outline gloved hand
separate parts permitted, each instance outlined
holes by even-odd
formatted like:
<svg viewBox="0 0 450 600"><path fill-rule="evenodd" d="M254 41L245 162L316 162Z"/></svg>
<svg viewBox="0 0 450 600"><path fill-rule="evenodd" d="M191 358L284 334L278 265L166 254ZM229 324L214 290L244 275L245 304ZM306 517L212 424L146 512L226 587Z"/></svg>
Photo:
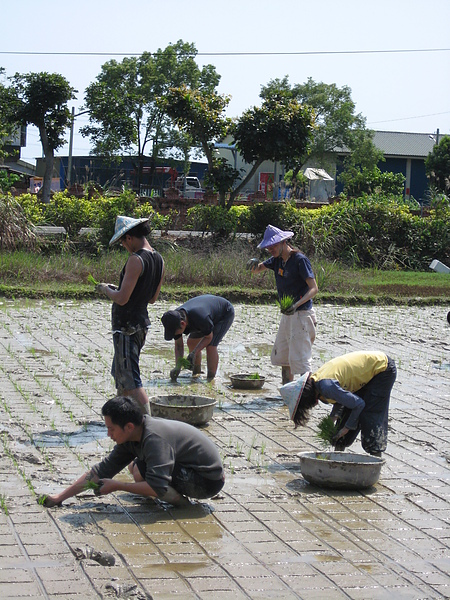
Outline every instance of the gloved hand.
<svg viewBox="0 0 450 600"><path fill-rule="evenodd" d="M110 284L102 283L98 283L95 287L95 291L102 294L107 295L106 291L108 288L111 289L115 289L115 287Z"/></svg>
<svg viewBox="0 0 450 600"><path fill-rule="evenodd" d="M253 271L258 265L260 261L256 258L251 258L246 264L246 268Z"/></svg>
<svg viewBox="0 0 450 600"><path fill-rule="evenodd" d="M172 381L176 381L180 372L180 369L176 368L173 368L170 372L170 378Z"/></svg>
<svg viewBox="0 0 450 600"><path fill-rule="evenodd" d="M196 354L194 351L193 351L188 354L187 359L189 361L190 365L190 370L192 370L194 366Z"/></svg>
<svg viewBox="0 0 450 600"><path fill-rule="evenodd" d="M294 314L296 309L295 310L294 305L292 305L286 309L282 310L281 309L282 314L287 315L292 315Z"/></svg>

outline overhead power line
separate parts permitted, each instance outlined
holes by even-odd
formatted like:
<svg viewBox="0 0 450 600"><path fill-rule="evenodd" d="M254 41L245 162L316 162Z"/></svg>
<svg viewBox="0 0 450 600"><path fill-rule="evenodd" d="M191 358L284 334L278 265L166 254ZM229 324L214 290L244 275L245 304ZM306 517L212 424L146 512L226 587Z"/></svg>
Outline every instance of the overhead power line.
<svg viewBox="0 0 450 600"><path fill-rule="evenodd" d="M423 49L397 49L375 50L354 50L332 51L306 51L284 52L258 52L254 51L246 52L198 52L195 56L285 56L308 55L343 55L380 54L410 53L437 52L449 52L450 48L427 48ZM0 55L16 55L39 56L44 55L59 56L141 56L142 53L104 52L48 52L26 51L0 51ZM150 52L148 54L157 54Z"/></svg>
<svg viewBox="0 0 450 600"><path fill-rule="evenodd" d="M433 113L422 115L414 116L383 120L379 121L372 121L367 125L371 125L379 123L392 122L405 120L409 120L423 118L434 116L449 114L450 112L450 111L447 111L443 112Z"/></svg>

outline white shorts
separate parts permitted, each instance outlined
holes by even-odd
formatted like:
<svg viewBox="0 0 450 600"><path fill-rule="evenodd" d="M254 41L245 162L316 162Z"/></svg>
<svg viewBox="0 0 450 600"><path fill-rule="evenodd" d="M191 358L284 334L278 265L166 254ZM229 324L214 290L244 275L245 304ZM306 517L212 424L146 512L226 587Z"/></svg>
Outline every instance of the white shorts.
<svg viewBox="0 0 450 600"><path fill-rule="evenodd" d="M278 366L285 367L289 366L292 374L303 374L308 371L311 371L312 363L312 346L315 340L315 336L316 316L313 308L309 310L298 311L291 315L282 315L273 349L271 355L271 361L273 365Z"/></svg>

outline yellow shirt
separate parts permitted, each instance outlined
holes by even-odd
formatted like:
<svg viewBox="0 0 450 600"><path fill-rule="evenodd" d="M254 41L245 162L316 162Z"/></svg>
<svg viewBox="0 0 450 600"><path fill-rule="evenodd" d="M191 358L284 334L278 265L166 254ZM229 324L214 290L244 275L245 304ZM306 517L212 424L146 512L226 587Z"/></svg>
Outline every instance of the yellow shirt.
<svg viewBox="0 0 450 600"><path fill-rule="evenodd" d="M337 380L343 389L352 392L356 392L366 385L370 380L378 374L385 371L388 363L388 359L385 353L378 351L356 351L335 358L326 363L315 372L311 377L315 382L327 379ZM333 399L320 397L320 399L332 404L336 402Z"/></svg>

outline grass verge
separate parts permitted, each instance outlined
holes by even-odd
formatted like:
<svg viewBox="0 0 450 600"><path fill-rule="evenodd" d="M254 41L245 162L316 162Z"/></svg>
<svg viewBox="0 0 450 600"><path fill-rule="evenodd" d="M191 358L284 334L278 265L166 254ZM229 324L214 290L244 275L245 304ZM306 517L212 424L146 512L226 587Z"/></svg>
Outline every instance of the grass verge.
<svg viewBox="0 0 450 600"><path fill-rule="evenodd" d="M237 303L275 303L277 299L273 274L269 271L252 276L246 268L247 259L255 252L249 247L226 247L203 250L196 248L192 249L167 246L160 249L165 261L166 275L161 294L161 299L175 302L184 301L191 296L207 293L222 295ZM0 255L0 295L10 298L56 298L91 299L100 298L89 279L91 273L97 281L117 284L120 272L127 259L127 253L123 251L114 251L96 258L79 254L63 253L46 256L38 253L22 252L5 252ZM450 296L450 275L435 272L397 271L381 271L374 269L352 269L334 262L312 262L319 289L315 303L387 305L391 304L430 305L448 305Z"/></svg>

